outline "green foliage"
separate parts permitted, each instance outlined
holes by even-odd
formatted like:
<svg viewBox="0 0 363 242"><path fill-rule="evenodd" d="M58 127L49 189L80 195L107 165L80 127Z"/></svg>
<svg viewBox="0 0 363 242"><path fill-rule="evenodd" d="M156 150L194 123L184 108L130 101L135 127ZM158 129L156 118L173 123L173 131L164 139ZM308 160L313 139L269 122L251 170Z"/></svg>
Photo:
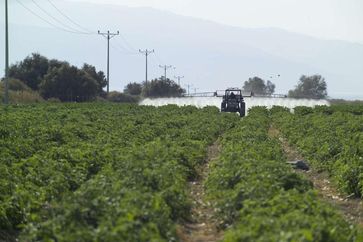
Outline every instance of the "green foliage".
<svg viewBox="0 0 363 242"><path fill-rule="evenodd" d="M107 100L111 102L120 103L138 103L139 101L139 97L133 96L128 94L116 92L117 91L112 91L114 92L110 92L106 97Z"/></svg>
<svg viewBox="0 0 363 242"><path fill-rule="evenodd" d="M185 90L181 88L178 84L173 81L169 79L166 79L162 77L162 78L152 80L146 84L145 82L144 85L142 93L144 97L149 97L153 98L162 97L178 97L183 96L181 95L185 93Z"/></svg>
<svg viewBox="0 0 363 242"><path fill-rule="evenodd" d="M31 90L26 84L21 81L17 79L10 79L9 82L9 90L14 91L31 91Z"/></svg>
<svg viewBox="0 0 363 242"><path fill-rule="evenodd" d="M125 95L126 94L140 96L142 92L143 86L142 84L134 82L135 83L129 83L124 90Z"/></svg>
<svg viewBox="0 0 363 242"><path fill-rule="evenodd" d="M310 114L314 112L314 108L310 107L295 107L294 109L294 113L297 115L302 116Z"/></svg>
<svg viewBox="0 0 363 242"><path fill-rule="evenodd" d="M168 106L159 108L99 103L101 104L77 104L17 105L0 108L0 184L0 231L20 233L19 241L176 241L175 225L179 220L187 219L190 212L190 202L187 193L189 179L195 176L197 167L205 161L207 146L215 140L220 133L238 121L238 117L234 115L220 114L217 108L206 108L201 110L194 107L186 107Z"/></svg>
<svg viewBox="0 0 363 242"><path fill-rule="evenodd" d="M358 232L356 228L348 223L332 208L319 200L317 195L312 189L312 184L300 175L294 172L290 166L286 165L286 159L278 141L267 136L271 121L269 111L261 107L251 109L249 115L234 128L225 133L222 140L222 151L219 158L211 165L211 172L206 183L207 191L211 201L217 207L218 217L222 222L222 226L227 228L224 241L334 241L358 241ZM274 112L290 113L284 108L273 107Z"/></svg>
<svg viewBox="0 0 363 242"><path fill-rule="evenodd" d="M270 95L274 93L275 91L276 86L270 81L265 82L264 80L258 77L252 77L254 78L249 78L249 80L244 83L243 90L246 92L251 92L254 94L266 95Z"/></svg>
<svg viewBox="0 0 363 242"><path fill-rule="evenodd" d="M298 147L302 153L316 168L327 171L331 174L341 190L349 194L353 193L358 196L362 196L363 192L363 165L362 161L363 153L363 108L359 105L335 105L330 107L321 107L311 108L301 107L295 108L295 114L285 111L274 109L271 110L274 121L290 142Z"/></svg>
<svg viewBox="0 0 363 242"><path fill-rule="evenodd" d="M307 76L303 75L303 77L302 75L298 84L294 90L290 90L288 96L292 98L302 98L319 99L323 99L327 98L328 94L327 93L327 83L326 83L324 78L320 75Z"/></svg>
<svg viewBox="0 0 363 242"><path fill-rule="evenodd" d="M359 241L355 231L342 218L336 211L322 203L317 199L317 195L313 192L309 192L302 194L294 190L279 193L270 200L256 201L246 201L243 208L240 213L241 219L236 228L227 233L225 237L225 241L279 241L283 242L296 241L309 241L314 242L318 241L322 242L331 241Z"/></svg>
<svg viewBox="0 0 363 242"><path fill-rule="evenodd" d="M28 86L34 90L39 90L39 85L48 71L49 67L49 62L47 58L36 53L31 54L33 55L27 57L22 61L16 64L10 66L9 72L9 76L12 78L18 79L24 82Z"/></svg>
<svg viewBox="0 0 363 242"><path fill-rule="evenodd" d="M62 101L75 101L80 102L94 100L96 96L104 94L103 89L107 83L103 72L97 72L94 66L86 64L83 65L82 69L72 66L68 63L57 60L49 60L45 57L39 54L33 53L32 55L27 57L22 61L11 66L9 72L10 77L14 79L10 81L10 90L26 92L27 97L22 100L17 95L12 99L17 101L20 99L20 103L28 100L31 93L36 95L40 93L44 99L56 98Z"/></svg>
<svg viewBox="0 0 363 242"><path fill-rule="evenodd" d="M88 64L84 64L81 70L85 72L89 75L97 82L98 88L98 94L102 94L103 92L103 87L104 89L107 85L107 81L104 72L100 71L97 72L96 68L93 66Z"/></svg>
<svg viewBox="0 0 363 242"><path fill-rule="evenodd" d="M10 79L9 86L9 99L10 103L37 103L42 102L44 101L42 97L38 94L38 92L32 90L28 87L22 82L16 79ZM0 100L2 103L4 93L3 82L0 82Z"/></svg>
<svg viewBox="0 0 363 242"><path fill-rule="evenodd" d="M99 84L97 82L88 72L81 70L74 66L70 66L69 64L64 64L60 67L51 69L44 79L40 85L40 92L43 97L47 99L50 98L57 98L64 102L71 101L77 101L77 102L94 100L96 96L100 90Z"/></svg>
<svg viewBox="0 0 363 242"><path fill-rule="evenodd" d="M221 113L214 107L199 109L189 106L181 108L173 105L158 108L125 104L94 103L86 104L10 105L0 109L0 231L7 231L6 235L0 234L0 240L5 240L9 234L19 234L19 241L177 241L176 225L181 221L190 219L191 200L188 196L189 181L197 175L197 169L206 159L207 147L223 133L221 140L222 150L219 158L210 164L210 174L205 184L210 201L214 204L223 227L227 228L224 241L360 241L357 228L349 224L332 208L319 200L310 183L288 166L280 144L268 136L271 119L275 120L290 137L302 140L288 124L292 123L305 134L301 147L316 148L312 154L325 158L334 157L338 158L327 167L340 171L335 176L340 178L348 189L362 189L361 160L354 154L361 154L362 142L355 146L348 146L361 141L361 117L352 113L322 108L314 109L300 109L293 115L285 108L275 107L270 111L263 107L253 108L242 122L237 115ZM335 130L337 138L333 139L327 127L317 133L320 137L311 138L311 127L322 125L326 120ZM341 145L339 138L345 133L349 136L344 141L352 141ZM324 143L327 137L335 142ZM321 142L311 144L314 138Z"/></svg>
<svg viewBox="0 0 363 242"><path fill-rule="evenodd" d="M357 102L353 104L343 104L333 105L330 107L324 107L327 109L332 110L332 112L337 112L337 111L349 113L356 115L363 115L363 104L359 102Z"/></svg>

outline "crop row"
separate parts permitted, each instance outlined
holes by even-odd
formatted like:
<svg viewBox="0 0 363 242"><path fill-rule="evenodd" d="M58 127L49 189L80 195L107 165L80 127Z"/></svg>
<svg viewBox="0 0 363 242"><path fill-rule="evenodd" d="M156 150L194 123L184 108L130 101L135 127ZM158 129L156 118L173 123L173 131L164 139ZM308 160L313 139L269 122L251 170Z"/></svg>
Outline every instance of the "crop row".
<svg viewBox="0 0 363 242"><path fill-rule="evenodd" d="M196 174L195 168L205 160L207 146L215 140L222 131L230 127L239 119L234 116L220 114L216 108L206 108L202 110L192 107L179 108L175 106L169 106L158 108L129 105L89 104L68 104L62 105L13 106L0 109L0 230L15 234L20 233L20 239L26 241L150 241L175 240L175 223L189 214L190 204L187 194L187 181Z"/></svg>
<svg viewBox="0 0 363 242"><path fill-rule="evenodd" d="M348 194L354 194L361 197L363 193L363 115L359 111L363 112L362 106L352 107L346 106L320 107L315 109L303 107L296 108L293 115L289 111L279 108L275 108L272 110L274 122L290 142L296 146L301 152L312 164L315 168L329 172L333 179L340 189Z"/></svg>
<svg viewBox="0 0 363 242"><path fill-rule="evenodd" d="M293 171L291 167L286 164L286 158L278 141L269 137L268 132L271 123L269 110L259 107L251 110L248 117L241 121L238 126L225 133L221 141L222 149L219 159L211 163L211 172L206 182L209 199L214 203L217 209L217 215L222 222L222 227L227 228L224 241L340 241L359 241L357 229L344 220L333 208L318 199L317 193L313 189L312 184L297 173Z"/></svg>

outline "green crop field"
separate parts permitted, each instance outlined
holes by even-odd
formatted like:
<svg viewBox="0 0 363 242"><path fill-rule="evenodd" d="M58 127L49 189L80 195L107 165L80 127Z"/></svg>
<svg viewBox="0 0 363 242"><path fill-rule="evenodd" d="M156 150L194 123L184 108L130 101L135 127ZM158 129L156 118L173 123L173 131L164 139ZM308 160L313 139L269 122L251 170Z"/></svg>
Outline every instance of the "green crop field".
<svg viewBox="0 0 363 242"><path fill-rule="evenodd" d="M300 150L302 154L310 160L317 169L326 170L331 174L333 181L337 184L339 189L348 194L354 194L362 198L363 192L363 106L359 105L353 106L341 105L343 106L323 107L319 107L315 109L303 107L296 108L294 116L287 109L276 108L272 110L274 121L288 138L290 142L296 145Z"/></svg>
<svg viewBox="0 0 363 242"><path fill-rule="evenodd" d="M95 104L47 104L0 106L0 241L190 241L184 239L182 229L185 224L192 221L195 199L190 191L193 181L200 180L203 190L203 202L210 207L199 212L204 213L211 211L211 219L218 222L216 229L222 232L221 241L363 241L361 225L347 220L342 212L320 196L309 179L286 164L287 158L278 139L269 136L269 130L272 124L308 159L314 169L329 172L332 183L347 196L353 192L357 200L363 195L363 106L340 106L311 108L297 107L294 114L282 107L274 107L271 111L259 106L250 110L248 117L241 119L237 115L222 113L216 108L179 107L172 105L157 108L133 105ZM208 148L216 143L221 148L215 158L208 162ZM207 167L207 176L201 177L201 167Z"/></svg>

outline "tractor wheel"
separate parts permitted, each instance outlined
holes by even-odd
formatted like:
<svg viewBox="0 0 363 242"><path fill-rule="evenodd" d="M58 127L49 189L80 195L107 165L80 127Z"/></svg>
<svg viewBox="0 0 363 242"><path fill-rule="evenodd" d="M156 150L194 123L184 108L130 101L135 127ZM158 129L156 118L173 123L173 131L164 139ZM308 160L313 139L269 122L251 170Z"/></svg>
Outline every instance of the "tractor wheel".
<svg viewBox="0 0 363 242"><path fill-rule="evenodd" d="M224 102L222 102L221 107L221 111L224 112L226 111L226 103Z"/></svg>
<svg viewBox="0 0 363 242"><path fill-rule="evenodd" d="M245 117L246 113L246 107L245 103L241 103L241 106L239 111L240 115L240 117Z"/></svg>

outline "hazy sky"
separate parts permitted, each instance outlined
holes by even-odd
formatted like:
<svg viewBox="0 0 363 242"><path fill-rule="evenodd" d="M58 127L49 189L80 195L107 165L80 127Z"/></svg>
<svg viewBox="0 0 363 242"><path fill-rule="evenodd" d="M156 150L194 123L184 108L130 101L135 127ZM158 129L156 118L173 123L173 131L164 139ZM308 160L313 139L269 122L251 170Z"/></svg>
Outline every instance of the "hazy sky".
<svg viewBox="0 0 363 242"><path fill-rule="evenodd" d="M154 48L158 51L151 59L149 77L158 77L161 72L158 64L174 64L177 68L174 74L187 76L182 82L191 83L204 90L222 89L226 86L237 86L250 77L255 75L268 78L277 71L283 77L277 80L278 92L284 93L293 88L301 74L310 74L321 73L329 82L329 94L335 97L361 98L363 61L363 45L358 45L334 41L321 41L301 35L295 35L288 32L268 29L264 30L251 30L223 27L213 24L206 24L202 21L176 17L168 14L161 14L157 11L145 11L110 7L116 11L105 12L111 8L88 5L67 4L62 0L51 0L70 17L85 27L92 29L106 28L121 29L128 41L116 37L112 42L117 48L113 47L111 66L111 90L121 90L128 81L141 81L144 77L144 58L137 53L124 53L137 48ZM151 7L201 19L206 19L233 26L256 28L274 27L327 39L340 39L363 44L363 0L184 0L65 0L71 3L79 1L106 4L115 4L132 7ZM80 66L85 62L94 65L100 70L105 70L105 42L100 36L78 35L71 34L59 30L59 25L51 17L44 14L36 5L41 5L63 23L66 19L53 9L48 0L10 0L10 60L13 64L33 52L38 52L50 58L56 58ZM58 29L52 28L20 6L18 1L39 15L58 26ZM161 24L167 31L159 36L154 34ZM180 20L186 21L183 27L171 35L175 25L182 24ZM2 30L0 34L0 47L5 45ZM4 59L0 58L0 77L4 66ZM102 14L102 19L94 19L95 14ZM0 12L4 12L4 5L0 3ZM0 56L3 56L4 48L0 48ZM130 48L126 42L131 42L134 48ZM233 39L224 38L225 34ZM136 32L133 26L138 26ZM203 32L201 36L194 35ZM3 26L4 19L0 18Z"/></svg>
<svg viewBox="0 0 363 242"><path fill-rule="evenodd" d="M327 39L340 39L355 42L363 43L363 0L222 0L121 0L82 0L85 1L103 3L108 3L132 6L147 6L170 11L175 13L207 19L235 26L250 27L274 27L283 28L291 31L303 33ZM69 0L72 1L80 1L78 0Z"/></svg>

